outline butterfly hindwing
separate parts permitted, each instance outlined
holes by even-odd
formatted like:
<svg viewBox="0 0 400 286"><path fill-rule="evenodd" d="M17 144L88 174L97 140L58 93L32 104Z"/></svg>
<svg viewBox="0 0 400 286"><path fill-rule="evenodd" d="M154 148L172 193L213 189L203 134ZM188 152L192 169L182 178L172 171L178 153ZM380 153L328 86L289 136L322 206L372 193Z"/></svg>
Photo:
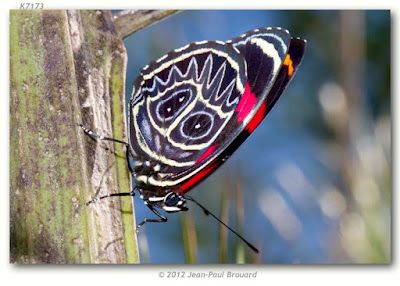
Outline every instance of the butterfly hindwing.
<svg viewBox="0 0 400 286"><path fill-rule="evenodd" d="M134 91L130 104L130 140L135 155L143 161L151 161L153 165L158 164L160 173L179 173L187 169L196 163L222 130L232 116L243 93L246 76L245 63L239 52L230 45L222 42L199 42L174 51L154 62L142 70L142 74L135 82Z"/></svg>

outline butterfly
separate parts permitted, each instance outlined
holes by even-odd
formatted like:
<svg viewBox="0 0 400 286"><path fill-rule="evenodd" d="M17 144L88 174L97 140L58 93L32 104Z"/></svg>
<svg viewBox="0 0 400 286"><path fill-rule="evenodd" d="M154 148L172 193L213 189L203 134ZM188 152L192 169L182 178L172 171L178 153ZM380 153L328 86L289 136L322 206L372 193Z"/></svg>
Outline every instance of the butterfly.
<svg viewBox="0 0 400 286"><path fill-rule="evenodd" d="M145 220L138 224L138 228L146 222L164 222L168 219L157 210L162 209L169 213L188 210L187 199L194 202L226 226L226 225L191 197L187 193L219 168L238 148L256 128L273 107L287 87L301 63L305 52L306 40L291 37L287 30L280 28L259 28L227 41L205 41L192 43L170 52L143 68L135 81L131 98L129 102L129 143L99 135L81 125L87 134L103 139L125 144L128 166L136 184L132 192L112 194L92 200L88 203L110 196L134 195L137 191L148 208L159 218ZM254 250L256 249L232 229L227 226Z"/></svg>

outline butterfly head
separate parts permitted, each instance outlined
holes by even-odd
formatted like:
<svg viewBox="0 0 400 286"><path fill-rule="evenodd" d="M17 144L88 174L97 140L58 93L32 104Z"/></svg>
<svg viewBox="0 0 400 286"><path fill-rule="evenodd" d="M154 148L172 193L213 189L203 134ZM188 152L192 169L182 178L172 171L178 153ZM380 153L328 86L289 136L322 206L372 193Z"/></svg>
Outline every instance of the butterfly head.
<svg viewBox="0 0 400 286"><path fill-rule="evenodd" d="M163 205L163 209L167 212L173 212L186 211L188 210L185 198L182 196L174 192L169 192L164 198Z"/></svg>
<svg viewBox="0 0 400 286"><path fill-rule="evenodd" d="M186 200L183 196L173 191L148 192L140 188L141 197L146 205L159 207L170 213L184 211L188 211Z"/></svg>

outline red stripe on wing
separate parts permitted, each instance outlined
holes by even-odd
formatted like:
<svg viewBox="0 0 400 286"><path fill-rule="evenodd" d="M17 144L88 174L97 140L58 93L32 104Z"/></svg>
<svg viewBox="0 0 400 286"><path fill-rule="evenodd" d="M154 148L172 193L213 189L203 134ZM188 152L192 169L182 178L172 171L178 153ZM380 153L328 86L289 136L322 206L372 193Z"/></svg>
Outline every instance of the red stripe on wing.
<svg viewBox="0 0 400 286"><path fill-rule="evenodd" d="M202 156L198 159L194 165L198 164L199 163L209 156L210 155L217 149L217 145L215 144L216 145L211 145Z"/></svg>
<svg viewBox="0 0 400 286"><path fill-rule="evenodd" d="M190 190L193 186L197 184L203 179L217 167L218 167L219 164L216 164L217 160L218 159L214 159L209 165L199 172L192 177L180 186L180 188L176 191L179 193L185 193L186 190Z"/></svg>
<svg viewBox="0 0 400 286"><path fill-rule="evenodd" d="M235 111L239 113L237 118L237 122L240 124L247 116L253 109L257 102L257 98L254 93L251 93L250 87L248 82L247 81L244 93Z"/></svg>
<svg viewBox="0 0 400 286"><path fill-rule="evenodd" d="M265 115L266 107L266 103L264 102L260 107L254 116L251 120L246 126L245 129L250 133L252 133L261 122L264 119Z"/></svg>

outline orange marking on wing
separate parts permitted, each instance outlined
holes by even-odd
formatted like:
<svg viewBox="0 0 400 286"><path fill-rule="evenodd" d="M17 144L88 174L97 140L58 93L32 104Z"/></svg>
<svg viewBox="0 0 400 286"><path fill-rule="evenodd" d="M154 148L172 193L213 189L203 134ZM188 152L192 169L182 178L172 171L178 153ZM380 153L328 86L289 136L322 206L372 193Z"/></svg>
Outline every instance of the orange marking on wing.
<svg viewBox="0 0 400 286"><path fill-rule="evenodd" d="M287 54L283 64L284 65L288 67L288 75L291 76L292 76L294 71L293 64L292 60L291 59L289 54Z"/></svg>

